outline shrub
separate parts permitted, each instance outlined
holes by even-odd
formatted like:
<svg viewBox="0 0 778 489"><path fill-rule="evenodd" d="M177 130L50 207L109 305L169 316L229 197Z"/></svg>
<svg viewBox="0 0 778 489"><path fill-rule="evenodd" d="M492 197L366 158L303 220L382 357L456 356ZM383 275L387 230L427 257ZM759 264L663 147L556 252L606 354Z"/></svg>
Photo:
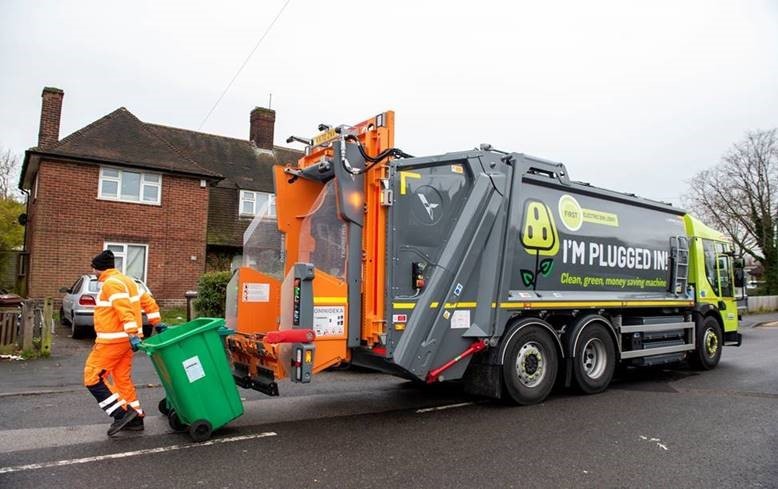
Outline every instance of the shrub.
<svg viewBox="0 0 778 489"><path fill-rule="evenodd" d="M227 285L231 277L231 272L226 271L220 272L209 272L202 275L198 281L198 296L194 301L194 305L198 316L213 317L224 317L225 312L226 294Z"/></svg>

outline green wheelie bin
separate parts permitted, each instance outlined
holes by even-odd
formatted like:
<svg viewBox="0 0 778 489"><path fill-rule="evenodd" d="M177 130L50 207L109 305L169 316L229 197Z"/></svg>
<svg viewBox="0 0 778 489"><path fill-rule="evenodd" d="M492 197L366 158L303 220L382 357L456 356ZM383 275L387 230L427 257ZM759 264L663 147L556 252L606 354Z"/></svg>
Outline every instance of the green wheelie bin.
<svg viewBox="0 0 778 489"><path fill-rule="evenodd" d="M170 427L177 431L187 431L194 441L204 441L210 438L212 431L221 427L243 414L243 406L228 363L221 332L226 330L223 318L198 318L187 323L170 328L143 341L138 347L150 357L167 395L160 403L160 410L168 416Z"/></svg>

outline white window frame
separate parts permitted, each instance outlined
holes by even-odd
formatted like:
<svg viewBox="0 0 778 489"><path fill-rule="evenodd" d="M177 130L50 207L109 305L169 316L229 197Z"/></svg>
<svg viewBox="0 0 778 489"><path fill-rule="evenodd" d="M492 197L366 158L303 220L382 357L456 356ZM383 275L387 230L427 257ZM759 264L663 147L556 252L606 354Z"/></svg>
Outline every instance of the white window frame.
<svg viewBox="0 0 778 489"><path fill-rule="evenodd" d="M257 197L261 195L267 195L269 200L271 212L269 213L268 217L275 219L277 217L276 206L276 198L275 194L267 192L244 190L240 190L239 199L239 216L244 217L254 217L257 213L258 199ZM252 202L252 209L251 213L244 212L244 202Z"/></svg>
<svg viewBox="0 0 778 489"><path fill-rule="evenodd" d="M162 174L154 172L148 172L132 170L106 166L101 166L100 171L98 185L98 200L105 200L148 205L161 205L162 183ZM121 198L122 176L127 172L140 174L139 200L125 199ZM116 197L107 195L103 195L103 181L111 181L117 183L117 193ZM157 187L157 197L156 201L147 201L143 200L144 186ZM104 171L107 169L119 172L119 177L106 176ZM145 181L145 176L156 176L159 182L149 182Z"/></svg>
<svg viewBox="0 0 778 489"><path fill-rule="evenodd" d="M121 272L126 274L127 258L127 250L128 246L145 247L145 253L144 268L143 277L139 279L146 284L148 276L149 248L148 244L138 243L126 243L111 241L105 241L103 248L104 250L108 249L108 246L122 246L123 250L120 254L114 253L115 256L121 256L123 260Z"/></svg>

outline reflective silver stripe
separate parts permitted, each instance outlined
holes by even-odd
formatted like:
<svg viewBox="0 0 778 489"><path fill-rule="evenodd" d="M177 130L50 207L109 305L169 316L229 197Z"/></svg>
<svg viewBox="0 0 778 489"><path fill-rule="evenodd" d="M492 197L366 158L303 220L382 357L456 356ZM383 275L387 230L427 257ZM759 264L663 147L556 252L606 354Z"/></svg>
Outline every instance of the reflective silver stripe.
<svg viewBox="0 0 778 489"><path fill-rule="evenodd" d="M125 292L126 293L118 293L112 294L108 299L108 303L112 303L116 300L124 298L129 299L131 299L130 298L129 294Z"/></svg>
<svg viewBox="0 0 778 489"><path fill-rule="evenodd" d="M150 319L158 319L161 317L159 312L155 312L147 314L147 318Z"/></svg>
<svg viewBox="0 0 778 489"><path fill-rule="evenodd" d="M124 327L125 331L132 329L138 329L137 323L134 321L131 321L124 323Z"/></svg>
<svg viewBox="0 0 778 489"><path fill-rule="evenodd" d="M114 393L114 394L110 396L110 397L99 403L99 407L102 408L115 401L119 397L118 393Z"/></svg>
<svg viewBox="0 0 778 489"><path fill-rule="evenodd" d="M97 332L96 335L97 339L111 339L128 338L128 334L125 332L119 332L109 333L101 332Z"/></svg>
<svg viewBox="0 0 778 489"><path fill-rule="evenodd" d="M131 402L129 402L128 405L137 411L139 415L143 415L143 411L140 407L140 402L137 400Z"/></svg>
<svg viewBox="0 0 778 489"><path fill-rule="evenodd" d="M120 299L126 298L133 302L128 293L116 293L111 295L108 300L96 300L96 307L112 307L114 301Z"/></svg>
<svg viewBox="0 0 778 489"><path fill-rule="evenodd" d="M115 410L122 406L126 404L126 401L122 400L120 400L110 407L105 410L108 415L112 414Z"/></svg>
<svg viewBox="0 0 778 489"><path fill-rule="evenodd" d="M129 297L130 303L139 302L141 298L141 294L137 294L139 295Z"/></svg>

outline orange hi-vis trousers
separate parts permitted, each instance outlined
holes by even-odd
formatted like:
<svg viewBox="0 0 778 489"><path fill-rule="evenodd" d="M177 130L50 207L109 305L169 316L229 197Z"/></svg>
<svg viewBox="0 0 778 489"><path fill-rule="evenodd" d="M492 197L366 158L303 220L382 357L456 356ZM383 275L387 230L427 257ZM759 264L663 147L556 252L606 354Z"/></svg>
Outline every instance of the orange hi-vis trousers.
<svg viewBox="0 0 778 489"><path fill-rule="evenodd" d="M123 416L128 405L132 407L141 414L140 405L138 401L135 387L131 377L133 354L129 342L120 343L96 343L88 357L84 369L84 384L96 399L100 407L110 416L117 418Z"/></svg>

